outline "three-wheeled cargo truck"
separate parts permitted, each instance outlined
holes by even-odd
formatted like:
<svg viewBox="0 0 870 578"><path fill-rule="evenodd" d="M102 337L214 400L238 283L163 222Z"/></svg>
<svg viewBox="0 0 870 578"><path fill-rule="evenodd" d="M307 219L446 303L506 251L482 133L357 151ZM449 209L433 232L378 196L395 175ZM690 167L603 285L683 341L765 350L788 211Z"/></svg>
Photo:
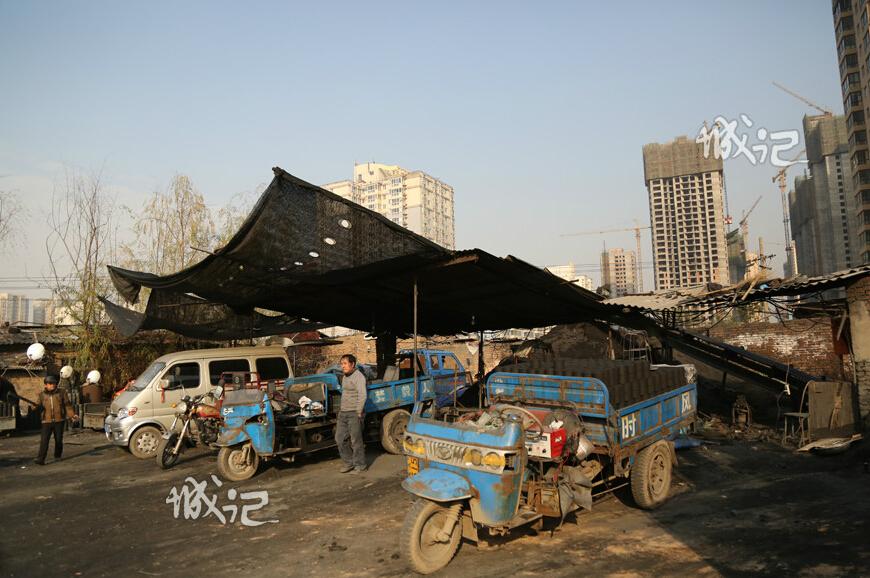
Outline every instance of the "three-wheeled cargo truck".
<svg viewBox="0 0 870 578"><path fill-rule="evenodd" d="M336 414L340 409L341 385L340 374L330 372L288 379L281 385L275 382L261 383L254 377L243 377L227 384L222 407L223 427L216 443L220 448L218 455L218 470L225 479L239 481L253 477L263 459L279 458L292 462L296 456L335 447ZM365 409L364 435L369 440L379 440L386 451L401 455L406 427L416 400L432 401L437 406L450 404L471 385L470 378L453 353L436 350L418 350L416 392L412 351L401 351L397 356L395 365L387 366L381 378L367 383L368 393Z"/></svg>
<svg viewBox="0 0 870 578"><path fill-rule="evenodd" d="M407 515L401 537L402 551L415 571L426 574L444 567L453 558L463 537L478 544L487 535L504 535L514 528L528 524L542 524L544 518L561 519L578 508L591 509L594 495L628 483L637 506L651 510L666 501L676 458L672 437L692 426L696 416L697 392L693 366L650 366L646 361L557 360L540 363L525 363L497 369L485 380L486 406L475 410L433 411L426 402L416 404L407 429L404 445L409 476L402 486L417 497Z"/></svg>

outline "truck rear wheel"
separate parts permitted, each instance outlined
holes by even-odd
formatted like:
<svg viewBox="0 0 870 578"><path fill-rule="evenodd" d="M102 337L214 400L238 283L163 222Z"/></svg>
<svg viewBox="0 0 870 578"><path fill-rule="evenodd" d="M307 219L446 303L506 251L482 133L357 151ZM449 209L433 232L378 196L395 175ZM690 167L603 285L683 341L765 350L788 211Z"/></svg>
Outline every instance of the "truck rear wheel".
<svg viewBox="0 0 870 578"><path fill-rule="evenodd" d="M386 414L382 420L381 429L381 443L383 447L388 453L395 454L403 454L403 442L410 417L410 413L403 409L395 409Z"/></svg>
<svg viewBox="0 0 870 578"><path fill-rule="evenodd" d="M667 442L659 441L638 453L630 474L631 489L634 500L639 507L645 509L654 509L661 505L667 498L670 490L673 464L670 449Z"/></svg>
<svg viewBox="0 0 870 578"><path fill-rule="evenodd" d="M416 499L406 515L401 536L401 550L408 560L413 570L421 574L430 574L446 566L452 559L458 550L462 533L461 519L453 527L452 532L445 541L438 538L452 510L438 503L423 499Z"/></svg>
<svg viewBox="0 0 870 578"><path fill-rule="evenodd" d="M249 479L256 473L259 465L259 457L254 449L249 442L248 443L227 447L222 447L218 454L218 471L223 478L230 481L241 481Z"/></svg>

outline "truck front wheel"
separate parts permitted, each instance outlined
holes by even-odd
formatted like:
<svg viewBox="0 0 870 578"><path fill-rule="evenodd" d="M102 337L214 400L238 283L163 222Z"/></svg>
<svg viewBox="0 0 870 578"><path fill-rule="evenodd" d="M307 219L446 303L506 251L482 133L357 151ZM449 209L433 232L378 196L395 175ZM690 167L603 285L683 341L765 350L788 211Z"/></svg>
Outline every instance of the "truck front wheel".
<svg viewBox="0 0 870 578"><path fill-rule="evenodd" d="M249 441L248 443L221 448L218 454L218 471L223 478L230 481L241 481L249 479L256 473L259 465L259 457Z"/></svg>
<svg viewBox="0 0 870 578"><path fill-rule="evenodd" d="M452 560L458 549L462 535L461 518L461 504L456 503L449 507L424 499L415 499L405 518L401 536L401 549L415 572L422 574L430 574L444 567ZM445 528L450 528L446 534Z"/></svg>
<svg viewBox="0 0 870 578"><path fill-rule="evenodd" d="M630 474L631 489L634 500L641 509L654 509L661 505L667 498L670 490L673 464L670 449L666 441L659 441L638 453Z"/></svg>
<svg viewBox="0 0 870 578"><path fill-rule="evenodd" d="M383 447L388 453L395 454L403 454L403 442L410 417L410 413L403 409L395 409L384 416L381 426L381 442Z"/></svg>

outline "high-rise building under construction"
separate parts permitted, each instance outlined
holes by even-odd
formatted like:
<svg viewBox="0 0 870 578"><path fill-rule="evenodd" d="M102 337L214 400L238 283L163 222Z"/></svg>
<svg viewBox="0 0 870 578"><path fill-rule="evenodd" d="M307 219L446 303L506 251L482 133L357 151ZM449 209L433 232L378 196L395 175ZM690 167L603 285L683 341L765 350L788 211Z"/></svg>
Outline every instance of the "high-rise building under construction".
<svg viewBox="0 0 870 578"><path fill-rule="evenodd" d="M725 285L729 283L728 255L726 242L723 162L710 151L705 157L704 145L682 136L666 144L653 143L643 146L644 172L649 201L655 283L658 290L691 286L711 282Z"/></svg>

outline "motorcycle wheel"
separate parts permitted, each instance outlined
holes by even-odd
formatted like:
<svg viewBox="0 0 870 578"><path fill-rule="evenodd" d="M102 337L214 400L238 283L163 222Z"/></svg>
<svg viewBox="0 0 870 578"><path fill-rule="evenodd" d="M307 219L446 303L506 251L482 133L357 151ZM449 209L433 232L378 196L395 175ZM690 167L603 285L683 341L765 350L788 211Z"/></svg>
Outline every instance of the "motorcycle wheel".
<svg viewBox="0 0 870 578"><path fill-rule="evenodd" d="M218 471L223 478L230 481L241 481L249 479L255 474L258 469L260 458L252 446L247 451L247 461L245 458L246 446L251 446L250 442L228 447L221 447L218 456Z"/></svg>
<svg viewBox="0 0 870 578"><path fill-rule="evenodd" d="M174 466L178 461L180 457L180 453L173 453L178 439L178 434L173 433L167 438L162 438L160 444L158 445L156 459L162 469L168 469Z"/></svg>
<svg viewBox="0 0 870 578"><path fill-rule="evenodd" d="M438 503L418 498L413 503L405 518L401 536L401 543L400 548L414 571L421 574L429 574L444 568L454 557L459 547L462 534L461 520L454 526L452 532L446 541L440 541L437 536L444 525L449 509Z"/></svg>

